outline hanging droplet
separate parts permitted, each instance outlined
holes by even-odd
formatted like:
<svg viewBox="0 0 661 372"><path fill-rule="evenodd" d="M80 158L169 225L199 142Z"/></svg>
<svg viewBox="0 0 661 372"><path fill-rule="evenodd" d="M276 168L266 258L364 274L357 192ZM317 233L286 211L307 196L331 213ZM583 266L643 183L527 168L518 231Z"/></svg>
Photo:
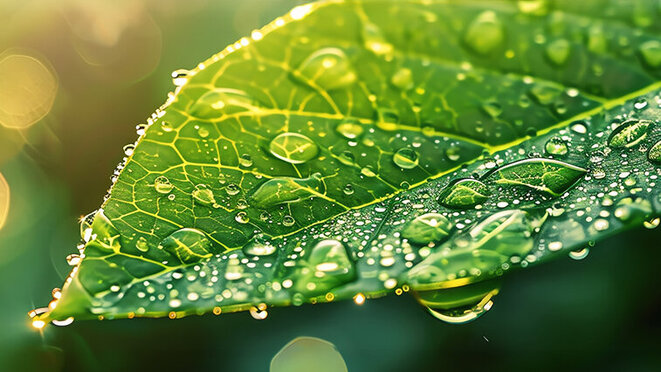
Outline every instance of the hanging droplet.
<svg viewBox="0 0 661 372"><path fill-rule="evenodd" d="M608 139L608 145L613 148L620 148L631 147L635 145L645 138L648 130L652 122L648 120L629 119L624 122L615 128Z"/></svg>
<svg viewBox="0 0 661 372"><path fill-rule="evenodd" d="M393 156L393 162L398 166L403 169L412 169L418 166L419 162L418 155L416 151L408 147L397 150Z"/></svg>
<svg viewBox="0 0 661 372"><path fill-rule="evenodd" d="M75 266L79 264L81 262L81 258L80 255L76 254L69 254L66 258L67 263L71 266Z"/></svg>
<svg viewBox="0 0 661 372"><path fill-rule="evenodd" d="M168 194L173 190L174 186L166 176L161 176L157 177L154 181L154 187L157 192L161 194Z"/></svg>
<svg viewBox="0 0 661 372"><path fill-rule="evenodd" d="M249 311L252 317L257 320L262 320L266 319L268 315L267 308L266 304L262 303L261 303L257 306L252 306Z"/></svg>
<svg viewBox="0 0 661 372"><path fill-rule="evenodd" d="M493 288L494 284L490 281L475 284L465 287L426 291L420 291L416 292L416 298L428 311L433 316L437 319L450 324L462 324L470 322L485 314L493 305L493 297L498 294L499 288Z"/></svg>
<svg viewBox="0 0 661 372"><path fill-rule="evenodd" d="M317 145L312 140L306 136L298 133L293 133L287 132L279 135L272 139L269 145L269 149L272 155L279 159L292 164L301 164L313 159L317 156L319 149Z"/></svg>
<svg viewBox="0 0 661 372"><path fill-rule="evenodd" d="M571 51L571 44L565 39L557 39L547 45L545 50L547 58L554 64L558 66L563 65L567 61Z"/></svg>
<svg viewBox="0 0 661 372"><path fill-rule="evenodd" d="M326 91L336 89L346 88L353 84L358 78L345 52L337 48L324 48L313 53L304 60L296 71L297 73L293 75L296 79L306 84L312 84Z"/></svg>
<svg viewBox="0 0 661 372"><path fill-rule="evenodd" d="M638 98L634 103L634 108L637 110L641 110L647 107L648 105L648 103L646 99L641 97L642 98Z"/></svg>
<svg viewBox="0 0 661 372"><path fill-rule="evenodd" d="M336 128L336 131L343 136L348 139L355 139L359 137L363 134L364 130L362 125L358 121L354 119L348 119L339 124Z"/></svg>
<svg viewBox="0 0 661 372"><path fill-rule="evenodd" d="M192 195L195 201L203 205L211 205L216 203L214 196L213 191L209 189L206 185L202 184L198 184L193 191Z"/></svg>
<svg viewBox="0 0 661 372"><path fill-rule="evenodd" d="M569 257L575 260L581 260L587 257L590 251L588 247L583 248L575 250L569 252Z"/></svg>
<svg viewBox="0 0 661 372"><path fill-rule="evenodd" d="M481 13L470 23L464 36L464 41L470 49L479 54L487 54L501 47L504 41L504 27L494 11L485 11Z"/></svg>
<svg viewBox="0 0 661 372"><path fill-rule="evenodd" d="M661 218L657 217L644 222L643 225L645 228L649 229L653 229L657 227L658 227L661 222Z"/></svg>
<svg viewBox="0 0 661 372"><path fill-rule="evenodd" d="M552 137L546 142L545 146L545 150L548 154L553 155L561 156L566 155L568 151L568 147L565 141L558 137Z"/></svg>
<svg viewBox="0 0 661 372"><path fill-rule="evenodd" d="M428 213L417 217L408 223L401 232L402 237L403 237L414 243L422 245L440 241L448 236L450 231L452 228L452 223L443 215L436 213Z"/></svg>
<svg viewBox="0 0 661 372"><path fill-rule="evenodd" d="M125 155L128 156L132 156L135 148L135 145L133 144L129 144L125 146L124 145L123 150Z"/></svg>

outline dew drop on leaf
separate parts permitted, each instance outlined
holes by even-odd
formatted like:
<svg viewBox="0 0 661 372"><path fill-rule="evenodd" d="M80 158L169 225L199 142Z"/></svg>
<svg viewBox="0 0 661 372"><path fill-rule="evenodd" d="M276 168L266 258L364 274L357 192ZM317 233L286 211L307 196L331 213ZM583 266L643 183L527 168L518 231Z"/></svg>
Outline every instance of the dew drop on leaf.
<svg viewBox="0 0 661 372"><path fill-rule="evenodd" d="M661 140L660 140L649 149L648 152L647 156L649 161L656 163L661 163Z"/></svg>
<svg viewBox="0 0 661 372"><path fill-rule="evenodd" d="M282 224L287 227L290 227L294 225L295 223L295 218L290 215L285 215L282 220Z"/></svg>
<svg viewBox="0 0 661 372"><path fill-rule="evenodd" d="M546 47L546 57L554 64L558 66L563 65L567 61L571 51L571 44L565 39L558 39L549 43Z"/></svg>
<svg viewBox="0 0 661 372"><path fill-rule="evenodd" d="M336 127L336 131L343 136L348 139L355 139L359 137L363 134L364 130L362 125L356 120L349 119L342 122Z"/></svg>
<svg viewBox="0 0 661 372"><path fill-rule="evenodd" d="M213 191L203 184L197 184L192 192L192 196L197 203L204 205L211 205L215 203L215 199L214 196Z"/></svg>
<svg viewBox="0 0 661 372"><path fill-rule="evenodd" d="M184 228L174 232L162 240L159 244L158 248L176 256L182 263L186 264L195 263L212 256L213 246L205 234L199 230L192 228Z"/></svg>
<svg viewBox="0 0 661 372"><path fill-rule="evenodd" d="M237 195L241 190L239 186L235 184L231 183L232 184L228 184L225 188L226 193L231 196Z"/></svg>
<svg viewBox="0 0 661 372"><path fill-rule="evenodd" d="M267 208L278 204L296 202L315 194L324 192L324 187L320 173L314 173L311 177L302 179L289 177L277 177L263 183L251 194L250 199L251 203L256 206L262 208Z"/></svg>
<svg viewBox="0 0 661 372"><path fill-rule="evenodd" d="M173 190L174 186L166 176L160 176L157 177L154 181L154 187L157 192L161 194L167 194L169 193Z"/></svg>
<svg viewBox="0 0 661 372"><path fill-rule="evenodd" d="M188 77L190 73L190 71L185 69L180 69L173 71L171 74L173 84L178 87L182 86L188 81Z"/></svg>
<svg viewBox="0 0 661 372"><path fill-rule="evenodd" d="M418 155L416 151L410 148L402 148L397 150L393 156L393 162L399 167L403 169L412 169L418 166L419 162Z"/></svg>
<svg viewBox="0 0 661 372"><path fill-rule="evenodd" d="M223 88L216 88L205 93L197 99L190 109L190 114L202 119L215 119L227 114L231 114L239 112L254 111L258 109L257 101L246 92L242 90Z"/></svg>
<svg viewBox="0 0 661 372"><path fill-rule="evenodd" d="M448 236L453 224L444 216L438 213L428 213L417 217L408 223L401 232L401 236L416 244L425 245L434 242L440 241Z"/></svg>
<svg viewBox="0 0 661 372"><path fill-rule="evenodd" d="M474 179L460 179L450 183L440 194L438 198L439 204L451 208L468 208L486 201L490 193L488 187L483 183Z"/></svg>
<svg viewBox="0 0 661 372"><path fill-rule="evenodd" d="M613 148L621 148L634 146L646 137L648 129L652 123L651 121L647 120L629 119L624 122L615 128L608 139L608 145Z"/></svg>
<svg viewBox="0 0 661 372"><path fill-rule="evenodd" d="M306 136L298 133L293 133L287 132L279 135L272 139L269 145L269 149L272 155L279 159L292 164L301 164L313 159L317 156L319 150L317 145L312 140Z"/></svg>
<svg viewBox="0 0 661 372"><path fill-rule="evenodd" d="M661 43L657 40L649 40L640 44L639 49L640 54L644 62L650 67L655 68L661 66Z"/></svg>
<svg viewBox="0 0 661 372"><path fill-rule="evenodd" d="M545 146L545 150L548 154L553 155L557 155L559 156L566 155L568 151L568 147L565 141L558 137L552 137L546 142Z"/></svg>
<svg viewBox="0 0 661 372"><path fill-rule="evenodd" d="M378 26L374 24L369 22L364 22L362 29L362 36L365 48L377 55L387 55L392 53L394 49L393 45L388 42L383 35L381 30Z"/></svg>
<svg viewBox="0 0 661 372"><path fill-rule="evenodd" d="M325 48L315 52L307 57L301 64L293 76L298 80L304 83L319 87L324 90L329 90L345 88L351 85L357 80L357 76L345 52L337 48Z"/></svg>
<svg viewBox="0 0 661 372"><path fill-rule="evenodd" d="M250 167L253 165L253 161L250 155L246 154L242 154L239 158L238 161L240 166L245 167Z"/></svg>
<svg viewBox="0 0 661 372"><path fill-rule="evenodd" d="M403 90L408 90L412 88L414 84L413 81L412 73L411 69L407 68L400 68L392 75L391 79L391 83L396 87Z"/></svg>
<svg viewBox="0 0 661 372"><path fill-rule="evenodd" d="M470 49L479 54L487 54L498 48L503 44L505 36L504 27L494 11L484 11L477 16L469 25L464 36L464 41Z"/></svg>

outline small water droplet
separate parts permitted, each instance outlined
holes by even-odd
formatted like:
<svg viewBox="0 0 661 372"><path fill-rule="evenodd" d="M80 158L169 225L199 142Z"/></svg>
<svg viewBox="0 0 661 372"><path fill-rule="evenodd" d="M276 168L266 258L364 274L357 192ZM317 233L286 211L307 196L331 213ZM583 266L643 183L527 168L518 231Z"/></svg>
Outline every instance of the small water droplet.
<svg viewBox="0 0 661 372"><path fill-rule="evenodd" d="M267 308L266 304L262 303L261 302L258 306L254 306L250 307L250 313L253 318L257 320L262 320L266 319L268 315Z"/></svg>
<svg viewBox="0 0 661 372"><path fill-rule="evenodd" d="M214 196L213 191L209 189L206 185L202 184L197 184L195 188L192 193L192 197L193 197L195 201L203 205L210 205L215 204L215 200Z"/></svg>
<svg viewBox="0 0 661 372"><path fill-rule="evenodd" d="M329 90L345 88L351 85L357 80L357 76L345 52L337 48L324 48L313 53L304 60L296 71L297 73L293 75L295 79L306 84L312 84L317 86L324 90Z"/></svg>
<svg viewBox="0 0 661 372"><path fill-rule="evenodd" d="M558 137L552 137L546 142L545 146L545 150L548 154L561 156L566 155L568 151L568 147L565 141Z"/></svg>
<svg viewBox="0 0 661 372"><path fill-rule="evenodd" d="M249 222L249 218L246 212L244 211L240 211L235 215L235 219L238 223L245 224Z"/></svg>
<svg viewBox="0 0 661 372"><path fill-rule="evenodd" d="M396 87L403 90L409 90L413 87L414 83L413 82L413 78L411 69L407 68L400 68L392 75L391 79L391 83Z"/></svg>
<svg viewBox="0 0 661 372"><path fill-rule="evenodd" d="M575 260L581 260L587 257L590 251L588 247L586 247L581 249L575 250L569 252L569 257Z"/></svg>
<svg viewBox="0 0 661 372"><path fill-rule="evenodd" d="M243 154L239 157L238 162L239 160L239 165L243 167L250 167L253 165L253 161L250 155L246 154Z"/></svg>
<svg viewBox="0 0 661 372"><path fill-rule="evenodd" d="M294 225L295 223L295 218L290 215L285 215L282 220L282 224L287 227L290 227Z"/></svg>
<svg viewBox="0 0 661 372"><path fill-rule="evenodd" d="M161 194L167 194L169 193L173 190L174 186L166 176L160 176L157 177L154 181L154 187L157 192Z"/></svg>
<svg viewBox="0 0 661 372"><path fill-rule="evenodd" d="M336 127L336 131L343 136L348 139L355 139L359 137L363 134L364 130L362 125L356 120L349 119L342 122Z"/></svg>
<svg viewBox="0 0 661 372"><path fill-rule="evenodd" d="M136 242L136 247L139 251L143 252L147 252L149 249L148 243L145 237L141 236Z"/></svg>
<svg viewBox="0 0 661 372"><path fill-rule="evenodd" d="M233 183L229 183L225 188L226 193L231 196L237 195L241 190L239 186Z"/></svg>
<svg viewBox="0 0 661 372"><path fill-rule="evenodd" d="M549 43L546 47L546 57L554 64L558 66L563 65L567 61L571 51L571 44L565 39L558 39Z"/></svg>
<svg viewBox="0 0 661 372"><path fill-rule="evenodd" d="M183 86L188 80L188 76L190 73L190 71L185 69L180 69L173 71L171 74L173 84L178 87Z"/></svg>
<svg viewBox="0 0 661 372"><path fill-rule="evenodd" d="M484 11L477 16L469 25L464 36L464 41L470 49L479 54L487 54L500 47L504 41L504 27L494 11Z"/></svg>

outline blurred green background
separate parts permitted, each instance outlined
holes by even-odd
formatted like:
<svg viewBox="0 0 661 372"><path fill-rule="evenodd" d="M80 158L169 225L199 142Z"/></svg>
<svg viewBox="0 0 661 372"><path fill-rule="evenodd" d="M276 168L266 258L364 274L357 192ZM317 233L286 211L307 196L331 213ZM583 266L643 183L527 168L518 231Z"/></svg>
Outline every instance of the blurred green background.
<svg viewBox="0 0 661 372"><path fill-rule="evenodd" d="M79 238L78 219L99 206L110 183L110 174L122 156L121 146L136 140L135 126L147 118L173 88L169 74L177 68L189 68L301 2L290 0L185 0L99 1L77 0L0 0L0 85L0 118L11 125L0 125L0 171L10 188L10 207L4 226L0 207L0 371L115 371L119 370L266 371L273 354L296 336L315 336L333 342L344 357L350 371L543 370L570 369L661 370L661 345L660 230L639 229L597 244L587 258L579 262L568 259L508 275L491 311L479 320L466 325L446 325L428 315L409 295L368 301L363 307L348 302L270 310L268 319L258 322L246 313L192 317L179 320L159 319L77 322L65 328L49 326L39 333L30 327L26 312L49 303L52 288L61 284L69 269L64 258L74 251ZM30 64L12 63L27 55ZM21 79L34 79L21 86ZM17 116L12 108L25 113Z"/></svg>

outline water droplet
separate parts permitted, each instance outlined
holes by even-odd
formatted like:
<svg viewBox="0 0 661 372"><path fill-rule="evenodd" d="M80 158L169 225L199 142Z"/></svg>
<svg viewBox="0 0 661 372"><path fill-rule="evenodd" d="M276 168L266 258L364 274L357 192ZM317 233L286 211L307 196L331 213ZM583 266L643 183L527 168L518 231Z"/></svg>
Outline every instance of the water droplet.
<svg viewBox="0 0 661 372"><path fill-rule="evenodd" d="M346 184L344 188L343 187L343 191L346 195L350 195L353 194L355 190L354 189L352 184Z"/></svg>
<svg viewBox="0 0 661 372"><path fill-rule="evenodd" d="M443 215L436 213L428 213L417 217L408 223L401 232L402 236L412 242L417 244L426 245L432 242L437 242L442 240L448 236L453 224Z"/></svg>
<svg viewBox="0 0 661 372"><path fill-rule="evenodd" d="M252 240L242 248L243 253L250 256L269 256L276 252L276 247L268 242L263 241L263 239L259 238L255 238Z"/></svg>
<svg viewBox="0 0 661 372"><path fill-rule="evenodd" d="M441 192L438 198L438 202L442 205L451 208L468 208L484 202L488 199L490 192L487 186L483 183L474 179L460 179L452 182Z"/></svg>
<svg viewBox="0 0 661 372"><path fill-rule="evenodd" d="M648 156L648 160L655 163L661 163L661 140L660 140L649 149L647 156Z"/></svg>
<svg viewBox="0 0 661 372"><path fill-rule="evenodd" d="M362 35L365 48L371 51L377 55L388 55L392 53L394 49L393 45L388 42L383 35L380 28L376 25L372 23L364 22L362 30Z"/></svg>
<svg viewBox="0 0 661 372"><path fill-rule="evenodd" d="M190 109L191 115L204 119L215 119L227 114L231 114L239 112L254 111L258 109L257 101L246 92L241 90L222 88L216 88L205 93L199 98L195 102Z"/></svg>
<svg viewBox="0 0 661 372"><path fill-rule="evenodd" d="M75 266L79 264L81 262L81 258L80 255L76 254L69 254L66 258L67 263L71 266Z"/></svg>
<svg viewBox="0 0 661 372"><path fill-rule="evenodd" d="M240 187L238 185L231 183L232 184L228 184L225 188L226 193L231 196L236 195L241 191Z"/></svg>
<svg viewBox="0 0 661 372"><path fill-rule="evenodd" d="M342 122L336 127L336 131L343 136L348 139L355 139L359 137L363 134L364 130L362 125L356 120L349 119Z"/></svg>
<svg viewBox="0 0 661 372"><path fill-rule="evenodd" d="M240 156L238 160L240 166L245 167L250 167L253 165L253 161L250 155L246 154L244 154Z"/></svg>
<svg viewBox="0 0 661 372"><path fill-rule="evenodd" d="M501 115L503 110L502 111L502 106L497 102L496 102L490 101L492 102L487 102L482 105L482 107L483 111L489 115L490 117L495 118Z"/></svg>
<svg viewBox="0 0 661 372"><path fill-rule="evenodd" d="M547 141L545 145L545 149L548 154L561 156L566 155L568 151L568 147L565 141L558 137L552 137Z"/></svg>
<svg viewBox="0 0 661 372"><path fill-rule="evenodd" d="M418 166L419 162L418 156L417 152L410 148L402 148L397 150L393 157L393 162L401 168L406 169L412 169Z"/></svg>
<svg viewBox="0 0 661 372"><path fill-rule="evenodd" d="M188 80L188 76L190 73L190 71L185 69L180 69L173 71L171 74L173 84L178 87L183 86Z"/></svg>
<svg viewBox="0 0 661 372"><path fill-rule="evenodd" d="M464 42L475 52L479 54L487 54L502 46L504 39L504 27L494 11L484 11L477 16L469 25L464 36Z"/></svg>
<svg viewBox="0 0 661 372"><path fill-rule="evenodd" d="M581 249L575 250L569 252L569 257L575 260L581 260L587 257L590 251L588 247L586 247Z"/></svg>
<svg viewBox="0 0 661 372"><path fill-rule="evenodd" d="M124 145L123 150L126 156L132 156L135 148L135 145L133 144L129 144L125 146Z"/></svg>
<svg viewBox="0 0 661 372"><path fill-rule="evenodd" d="M287 227L290 227L294 225L295 223L295 218L290 215L285 215L282 220L282 224Z"/></svg>
<svg viewBox="0 0 661 372"><path fill-rule="evenodd" d="M211 257L214 251L211 243L205 234L199 230L191 228L184 228L174 232L162 240L157 248L163 250L177 257L182 263L186 264L195 263L207 258Z"/></svg>
<svg viewBox="0 0 661 372"><path fill-rule="evenodd" d="M493 288L494 284L490 281L482 283L473 284L467 287L454 288L429 291L420 291L416 292L416 298L428 311L433 316L437 319L450 324L464 324L474 320L486 313L493 305L492 298L499 292L498 288Z"/></svg>
<svg viewBox="0 0 661 372"><path fill-rule="evenodd" d="M650 201L640 197L632 198L634 197L625 197L619 200L615 206L616 208L613 214L617 218L622 221L643 221L651 215L653 211Z"/></svg>
<svg viewBox="0 0 661 372"><path fill-rule="evenodd" d="M661 218L657 217L644 222L643 225L645 228L649 229L653 229L657 227L658 227L661 222Z"/></svg>
<svg viewBox="0 0 661 372"><path fill-rule="evenodd" d="M252 306L249 311L252 317L257 320L262 320L266 319L268 315L267 308L266 304L262 303L261 303L257 306Z"/></svg>
<svg viewBox="0 0 661 372"><path fill-rule="evenodd" d="M607 230L610 226L609 222L605 219L599 218L600 219L596 219L593 224L594 229L598 231L603 231Z"/></svg>
<svg viewBox="0 0 661 372"><path fill-rule="evenodd" d="M461 152L461 148L458 146L451 146L446 149L445 154L447 158L451 161L458 161L460 158Z"/></svg>
<svg viewBox="0 0 661 372"><path fill-rule="evenodd" d="M195 201L203 205L211 205L216 203L213 192L206 185L202 184L198 184L193 191L192 195Z"/></svg>
<svg viewBox="0 0 661 372"><path fill-rule="evenodd" d="M157 177L154 181L154 187L157 192L161 194L167 194L169 193L173 190L174 186L166 176L160 176Z"/></svg>
<svg viewBox="0 0 661 372"><path fill-rule="evenodd" d="M288 133L282 133L271 140L269 147L271 154L277 158L292 164L300 164L310 160L316 157L319 151L318 147L311 139L304 135L296 133L286 132Z"/></svg>
<svg viewBox="0 0 661 372"><path fill-rule="evenodd" d="M412 71L408 68L400 68L392 75L391 79L391 83L396 87L403 90L410 90L414 84L412 75Z"/></svg>
<svg viewBox="0 0 661 372"><path fill-rule="evenodd" d="M608 139L608 145L613 148L621 148L634 146L646 137L648 129L652 123L651 121L647 120L629 119L614 129Z"/></svg>
<svg viewBox="0 0 661 372"><path fill-rule="evenodd" d="M173 131L174 128L173 127L171 123L167 121L162 121L161 124L161 128L164 132L168 133Z"/></svg>
<svg viewBox="0 0 661 372"><path fill-rule="evenodd" d="M235 219L238 223L245 224L249 222L249 218L246 212L244 211L240 211L235 215Z"/></svg>
<svg viewBox="0 0 661 372"><path fill-rule="evenodd" d="M581 134L586 134L587 132L587 127L582 123L576 123L571 126L571 130L576 133Z"/></svg>
<svg viewBox="0 0 661 372"><path fill-rule="evenodd" d="M571 44L565 39L557 39L547 45L545 52L546 52L546 56L553 64L558 65L562 65L567 61L571 51Z"/></svg>
<svg viewBox="0 0 661 372"><path fill-rule="evenodd" d="M355 304L358 305L362 305L365 303L366 299L365 295L361 293L357 293L353 298Z"/></svg>
<svg viewBox="0 0 661 372"><path fill-rule="evenodd" d="M641 43L639 47L639 51L642 58L646 64L653 68L661 67L661 43L657 40L648 40L648 41Z"/></svg>
<svg viewBox="0 0 661 372"><path fill-rule="evenodd" d="M648 103L646 99L644 98L638 98L634 103L634 108L637 110L641 110L647 107L648 105Z"/></svg>
<svg viewBox="0 0 661 372"><path fill-rule="evenodd" d="M345 88L351 85L357 80L357 76L346 54L341 49L335 48L325 48L315 52L309 56L302 62L294 76L296 79L306 84L312 84L317 86L324 90L329 90Z"/></svg>
<svg viewBox="0 0 661 372"><path fill-rule="evenodd" d="M548 0L518 0L517 4L519 11L525 14L537 15L538 16L547 14L549 7Z"/></svg>
<svg viewBox="0 0 661 372"><path fill-rule="evenodd" d="M562 92L562 90L555 86L545 84L537 83L531 87L530 92L531 97L539 103L543 105L548 105L556 101Z"/></svg>
<svg viewBox="0 0 661 372"><path fill-rule="evenodd" d="M146 238L142 236L136 241L136 247L139 251L143 252L147 252L149 249L148 243Z"/></svg>
<svg viewBox="0 0 661 372"><path fill-rule="evenodd" d="M316 194L323 194L325 190L320 173L314 173L311 177L302 179L287 177L280 177L274 178L263 183L251 194L250 199L251 203L260 208L267 208L279 204L297 202L310 197Z"/></svg>
<svg viewBox="0 0 661 372"><path fill-rule="evenodd" d="M361 169L361 174L367 177L369 177L371 178L376 176L376 174L371 166L366 166Z"/></svg>
<svg viewBox="0 0 661 372"><path fill-rule="evenodd" d="M296 277L292 289L295 292L311 296L319 294L324 294L339 286L355 279L356 275L354 264L345 246L340 241L328 239L320 241L313 246L306 260L299 261L295 269L292 277Z"/></svg>
<svg viewBox="0 0 661 372"><path fill-rule="evenodd" d="M209 130L208 129L204 127L200 127L198 130L198 135L202 138L207 138L210 134Z"/></svg>

